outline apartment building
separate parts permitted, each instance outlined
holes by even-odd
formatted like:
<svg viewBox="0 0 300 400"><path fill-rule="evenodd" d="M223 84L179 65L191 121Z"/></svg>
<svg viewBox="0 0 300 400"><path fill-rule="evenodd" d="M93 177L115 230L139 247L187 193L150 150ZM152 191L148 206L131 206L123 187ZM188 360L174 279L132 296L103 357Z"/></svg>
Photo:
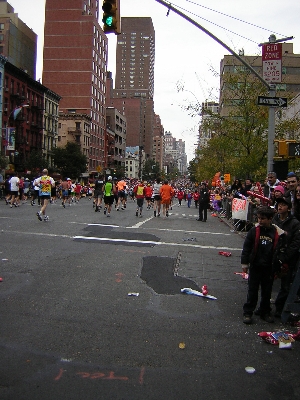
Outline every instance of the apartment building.
<svg viewBox="0 0 300 400"><path fill-rule="evenodd" d="M5 56L9 62L25 72L32 78L36 80L37 40L37 35L19 18L17 13L14 12L14 8L5 0L0 0L0 55Z"/></svg>
<svg viewBox="0 0 300 400"><path fill-rule="evenodd" d="M117 39L115 88L113 92L113 97L110 102L110 105L118 109L127 119L127 146L139 146L144 149L147 158L152 157L153 145L154 103L153 99L154 93L154 73L155 51L155 33L151 17L124 17L121 19L122 33Z"/></svg>
<svg viewBox="0 0 300 400"><path fill-rule="evenodd" d="M52 0L46 2L44 44L43 71L43 83L52 90L61 96L60 109L63 119L67 113L71 119L73 115L75 127L79 115L83 115L82 123L88 123L85 114L91 118L89 138L78 138L78 136L87 134L84 129L77 130L77 140L81 143L88 141L89 145L89 171L101 170L108 164L105 155L106 139L105 135L106 121L106 79L107 57L107 38L99 24L100 0Z"/></svg>
<svg viewBox="0 0 300 400"><path fill-rule="evenodd" d="M282 43L282 82L277 84L276 85L276 95L282 97L287 97L294 98L300 91L300 54L294 54L293 49L293 43ZM222 116L228 115L230 108L230 99L226 99L226 105L225 103L225 99L228 95L226 84L226 73L237 73L242 70L247 70L247 67L245 66L237 59L232 55L225 55L220 64L220 90L219 111ZM252 56L246 56L241 51L241 57L243 57L247 63L251 65L254 70L262 76L262 56L258 55ZM235 99L232 99L232 105L234 105Z"/></svg>

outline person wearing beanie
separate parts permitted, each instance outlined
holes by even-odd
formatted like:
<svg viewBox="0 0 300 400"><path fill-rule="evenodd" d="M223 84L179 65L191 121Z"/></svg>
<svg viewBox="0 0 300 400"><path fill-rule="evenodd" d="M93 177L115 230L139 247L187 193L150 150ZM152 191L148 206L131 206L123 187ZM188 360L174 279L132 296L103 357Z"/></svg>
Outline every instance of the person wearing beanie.
<svg viewBox="0 0 300 400"><path fill-rule="evenodd" d="M272 206L274 206L276 208L278 198L282 198L284 196L285 190L282 185L279 185L274 187L272 199Z"/></svg>

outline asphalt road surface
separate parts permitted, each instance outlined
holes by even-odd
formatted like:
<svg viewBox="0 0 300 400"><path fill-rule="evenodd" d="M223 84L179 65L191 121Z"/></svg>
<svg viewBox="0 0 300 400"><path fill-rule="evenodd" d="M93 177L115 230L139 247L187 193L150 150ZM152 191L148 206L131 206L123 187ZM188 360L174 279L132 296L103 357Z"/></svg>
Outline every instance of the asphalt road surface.
<svg viewBox="0 0 300 400"><path fill-rule="evenodd" d="M269 324L256 317L253 325L247 326L242 323L242 306L246 298L247 282L233 272L241 272L240 256L243 238L217 217L209 215L207 223L196 222L197 209L175 203L168 219L154 218L152 210L144 210L142 219L135 216L135 203L129 201L124 212L113 209L110 219L101 212L95 213L90 200L83 198L79 203L63 208L60 202L48 207L49 222L41 222L35 215L39 208L28 203L12 209L2 200L0 204L1 243L0 252L0 342L0 400L82 400L99 399L118 400L227 399L232 400L269 399L292 400L300 398L300 342L293 343L290 351L262 341L257 334L262 331L274 331L288 329L294 332L296 328L282 325L280 321ZM182 294L180 290L185 287L201 290L202 285L207 285L209 294L214 295L217 300ZM219 251L231 252L231 257L219 256ZM256 371L251 374L246 372L245 367L253 367ZM278 288L278 282L274 283L274 297Z"/></svg>

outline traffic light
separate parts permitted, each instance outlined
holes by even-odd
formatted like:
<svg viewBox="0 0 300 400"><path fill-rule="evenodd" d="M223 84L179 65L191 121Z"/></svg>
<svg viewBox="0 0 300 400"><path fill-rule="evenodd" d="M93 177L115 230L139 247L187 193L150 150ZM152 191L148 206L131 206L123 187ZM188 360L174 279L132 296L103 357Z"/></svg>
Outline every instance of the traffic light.
<svg viewBox="0 0 300 400"><path fill-rule="evenodd" d="M292 143L288 143L288 156L293 157L299 157L300 155L300 143L294 142Z"/></svg>
<svg viewBox="0 0 300 400"><path fill-rule="evenodd" d="M285 140L278 140L278 156L285 157L287 157L288 153L287 141Z"/></svg>
<svg viewBox="0 0 300 400"><path fill-rule="evenodd" d="M103 25L103 29L104 33L111 33L120 34L121 32L121 28L120 7L120 0L104 0L103 3L102 7L103 13L103 20L102 18Z"/></svg>

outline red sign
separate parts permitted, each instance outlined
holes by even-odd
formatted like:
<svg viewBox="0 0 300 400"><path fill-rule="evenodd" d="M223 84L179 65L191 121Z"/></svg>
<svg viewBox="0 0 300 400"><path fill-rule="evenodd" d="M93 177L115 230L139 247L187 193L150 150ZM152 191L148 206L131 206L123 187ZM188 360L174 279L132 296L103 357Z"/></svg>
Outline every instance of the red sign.
<svg viewBox="0 0 300 400"><path fill-rule="evenodd" d="M269 83L281 83L282 77L282 43L269 43L262 45L262 50L263 76L264 80Z"/></svg>

